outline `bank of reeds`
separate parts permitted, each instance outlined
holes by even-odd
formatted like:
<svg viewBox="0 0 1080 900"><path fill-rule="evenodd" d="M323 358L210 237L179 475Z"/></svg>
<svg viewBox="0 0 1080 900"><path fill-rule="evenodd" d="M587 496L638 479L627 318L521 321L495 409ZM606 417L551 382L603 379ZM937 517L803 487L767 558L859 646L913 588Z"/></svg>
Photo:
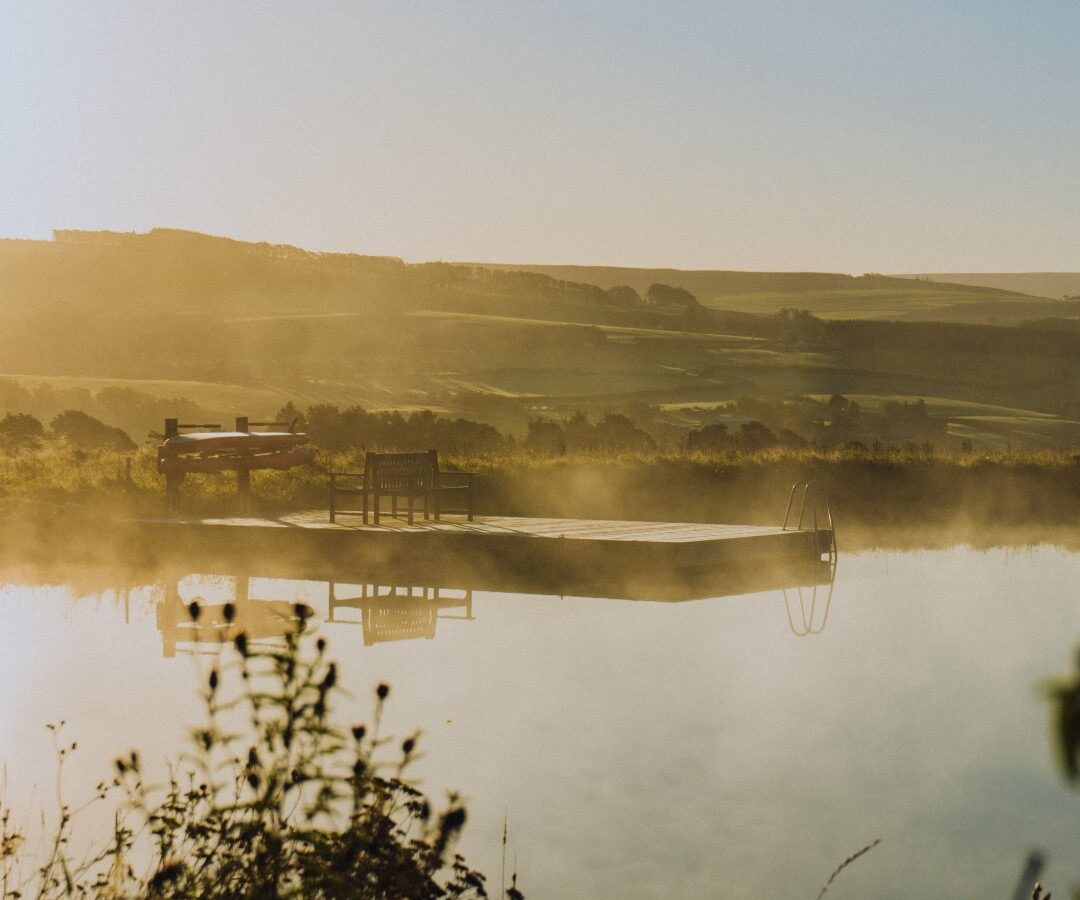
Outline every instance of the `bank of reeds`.
<svg viewBox="0 0 1080 900"><path fill-rule="evenodd" d="M789 487L797 480L817 480L827 487L836 516L846 529L927 528L991 531L1004 528L1071 527L1080 517L1080 457L1068 451L1020 450L946 455L922 450L796 449L773 448L749 452L542 456L518 450L480 457L444 457L444 468L477 472L477 512L494 514L728 522L774 523L782 517ZM164 508L163 479L157 474L153 452L80 454L54 447L35 453L0 457L0 507L111 507L131 514L158 515ZM255 511L318 508L327 503L327 471L362 471L363 452L320 455L316 464L287 471L255 472L252 504ZM239 510L233 476L188 476L181 490L185 510L192 514L221 514Z"/></svg>

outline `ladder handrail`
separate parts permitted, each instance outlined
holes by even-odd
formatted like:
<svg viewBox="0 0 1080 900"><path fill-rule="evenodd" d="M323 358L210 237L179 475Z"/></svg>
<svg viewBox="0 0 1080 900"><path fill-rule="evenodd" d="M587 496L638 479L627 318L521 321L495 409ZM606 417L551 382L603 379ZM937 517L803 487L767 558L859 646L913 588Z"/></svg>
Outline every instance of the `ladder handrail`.
<svg viewBox="0 0 1080 900"><path fill-rule="evenodd" d="M819 585L816 583L812 585L811 592L809 617L807 613L802 586L796 586L795 589L799 604L801 620L801 627L796 627L791 608L788 588L782 591L790 630L798 637L803 637L822 633L827 625L831 606L835 581L835 566L833 566L827 585L827 590L825 594L824 611L820 624L815 625Z"/></svg>
<svg viewBox="0 0 1080 900"><path fill-rule="evenodd" d="M815 481L803 480L794 483L791 488L783 521L783 530L812 531L816 533L825 532L829 535L829 545L825 551L831 560L835 560L837 553L836 533L827 491L823 483ZM792 523L792 515L796 499L801 492L797 522ZM821 519L825 527L819 527L819 505L823 505ZM810 520L809 528L805 524L808 511Z"/></svg>

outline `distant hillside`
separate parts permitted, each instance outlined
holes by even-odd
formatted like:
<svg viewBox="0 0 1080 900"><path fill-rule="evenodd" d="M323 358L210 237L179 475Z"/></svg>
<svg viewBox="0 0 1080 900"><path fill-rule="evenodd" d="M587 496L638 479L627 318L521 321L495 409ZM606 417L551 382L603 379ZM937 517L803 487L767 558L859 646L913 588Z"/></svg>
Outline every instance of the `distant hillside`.
<svg viewBox="0 0 1080 900"><path fill-rule="evenodd" d="M67 304L90 310L102 303L111 313L124 310L217 313L337 310L354 304L359 295L376 304L394 302L393 281L407 268L400 259L310 252L289 246L245 242L172 229L154 229L147 233L56 231L52 241L0 240L0 310L11 309L24 312L54 304Z"/></svg>
<svg viewBox="0 0 1080 900"><path fill-rule="evenodd" d="M677 443L689 427L730 417L734 400L765 397L774 405L802 396L858 395L864 404L919 397L951 417L949 439L986 447L1015 442L1054 446L1080 443L1080 344L1080 301L1047 300L997 289L873 275L725 272L542 266L521 268L437 262L410 264L396 258L313 252L289 246L246 242L159 228L147 234L58 231L53 241L0 240L0 414L23 412L46 417L76 407L138 436L172 413L214 422L238 413L270 417L286 402L401 410L432 409L524 434L531 420L618 412Z"/></svg>
<svg viewBox="0 0 1080 900"><path fill-rule="evenodd" d="M1045 273L940 273L896 276L897 278L924 279L953 282L957 284L1019 292L1039 297L1053 298L1072 297L1080 296L1080 273L1070 272L1049 272Z"/></svg>
<svg viewBox="0 0 1080 900"><path fill-rule="evenodd" d="M187 231L157 228L145 233L57 230L52 241L0 240L0 312L20 317L57 306L110 314L208 314L225 318L284 315L399 313L406 309L429 308L650 327L672 325L700 330L713 326L712 318L693 296L648 283L639 291L609 292L598 286L526 271L439 262L408 264L397 258L309 251L286 245L246 242Z"/></svg>
<svg viewBox="0 0 1080 900"><path fill-rule="evenodd" d="M618 285L628 285L641 292L653 283L664 283L676 285L692 292L703 302L710 302L726 294L767 293L778 292L782 293L855 289L867 283L867 278L879 280L881 276L865 276L858 278L847 274L807 272L770 272L622 267L567 265L517 265L497 263L477 263L487 268L536 272L562 280L581 281L607 288Z"/></svg>
<svg viewBox="0 0 1080 900"><path fill-rule="evenodd" d="M1048 306L1046 300L1003 288L873 274L858 276L836 273L653 269L642 268L542 265L510 265L485 263L486 268L532 272L607 288L625 284L639 291L657 281L690 290L706 307L749 313L770 314L785 308L802 308L824 318L910 320L969 322L975 324L1018 324L1027 320L1065 315L1060 308Z"/></svg>

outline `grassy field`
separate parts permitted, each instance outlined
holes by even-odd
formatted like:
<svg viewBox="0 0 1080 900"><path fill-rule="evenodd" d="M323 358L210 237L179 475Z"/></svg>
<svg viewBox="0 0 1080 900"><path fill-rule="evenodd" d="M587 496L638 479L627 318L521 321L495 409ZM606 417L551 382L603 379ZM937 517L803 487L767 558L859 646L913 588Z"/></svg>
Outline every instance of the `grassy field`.
<svg viewBox="0 0 1080 900"><path fill-rule="evenodd" d="M0 378L14 380L31 391L45 384L60 390L83 390L95 393L108 388L128 388L159 398L187 398L211 410L235 410L241 414L247 410L274 411L290 399L299 400L304 399L298 394L274 388L199 381L124 378L107 378L87 376L49 375L31 375L16 373L0 373Z"/></svg>
<svg viewBox="0 0 1080 900"><path fill-rule="evenodd" d="M773 313L785 308L806 309L826 319L934 320L977 323L1014 324L1030 319L1061 315L1060 306L1047 303L1047 297L1058 298L1065 290L1049 294L1024 290L1029 284L1040 291L1046 289L1043 281L994 281L994 277L896 276L867 275L858 277L833 273L750 272L581 266L484 264L493 268L518 269L573 281L582 281L607 288L617 285L628 285L643 293L654 282L685 288L710 308L753 313Z"/></svg>
<svg viewBox="0 0 1080 900"><path fill-rule="evenodd" d="M31 412L46 420L66 407L82 408L140 439L150 430L160 430L165 415L176 415L169 401L185 400L196 405L206 420L228 424L236 414L268 419L289 401L301 410L318 403L410 412L428 408L442 415L488 422L508 433L522 435L529 419L539 415L563 418L580 411L595 416L620 410L667 433L725 419L724 405L742 397L846 396L871 410L888 401L925 401L931 414L948 418L948 434L955 447L968 440L977 448L1080 446L1080 423L1053 411L1051 398L1060 393L1060 382L1045 371L1035 380L1029 374L1033 361L1026 357L989 359L975 352L965 357L931 352L807 350L693 334L620 334L617 340L604 335L581 343L533 341L551 326L515 323L492 337L496 346L490 354L459 359L453 370L376 372L340 380L300 378L269 385L180 380L31 375L7 375L31 393L51 385L50 406L0 410ZM130 389L157 401L126 410L100 404L93 398L111 389Z"/></svg>
<svg viewBox="0 0 1080 900"><path fill-rule="evenodd" d="M707 304L715 308L757 313L773 313L797 303L798 307L825 319L921 320L938 320L968 322L1018 322L1051 314L1054 307L1039 299L998 298L988 299L986 292L977 288L966 291L940 290L908 290L900 287L841 291L808 291L797 294L772 292L733 294L725 294L709 300Z"/></svg>
<svg viewBox="0 0 1080 900"><path fill-rule="evenodd" d="M1080 296L1080 272L1032 272L1030 273L946 273L911 275L899 275L895 277L926 279L987 288L1018 292L1039 297L1056 298Z"/></svg>
<svg viewBox="0 0 1080 900"><path fill-rule="evenodd" d="M237 414L269 419L288 401L302 409L317 404L411 411L429 409L486 423L520 437L533 418L624 413L673 445L689 430L724 415L721 405L742 398L776 399L839 394L870 399L931 398L932 413L948 417L948 441L989 448L1019 445L1064 447L1080 444L1075 420L1080 404L1080 337L1055 329L916 326L909 319L961 315L966 322L1030 319L1059 304L991 288L866 275L566 267L463 266L306 252L160 230L146 235L79 235L55 242L0 242L0 351L22 392L0 388L0 414L26 412L47 420L68 408L82 409L139 439L160 428L170 403L206 420L227 422ZM693 305L669 309L646 292L653 282L684 286L704 303L736 311L723 314ZM817 311L820 319L772 315L783 308ZM611 295L603 288L631 284L646 296ZM125 405L116 390L137 391Z"/></svg>

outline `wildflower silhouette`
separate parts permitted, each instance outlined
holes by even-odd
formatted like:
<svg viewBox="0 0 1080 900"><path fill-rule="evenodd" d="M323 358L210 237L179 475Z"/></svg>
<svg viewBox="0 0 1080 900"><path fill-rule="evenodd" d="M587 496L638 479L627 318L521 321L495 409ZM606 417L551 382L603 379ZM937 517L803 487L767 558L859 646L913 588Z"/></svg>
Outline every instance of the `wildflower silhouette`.
<svg viewBox="0 0 1080 900"><path fill-rule="evenodd" d="M156 789L145 782L141 756L135 750L117 760L111 789L123 798L124 816L118 816L110 845L88 861L77 864L64 855L70 837L71 815L62 815L52 859L27 882L13 885L10 880L23 841L1 808L0 876L6 896L68 897L87 896L166 898L371 898L377 900L486 897L485 878L451 850L466 821L466 810L455 794L440 812L402 776L417 751L418 734L401 741L394 760L378 759L391 741L379 736L379 725L390 690L384 683L376 688L373 724L340 729L330 720L330 704L338 685L337 666L327 658L325 640L310 641L306 631L311 609L299 603L294 608L296 622L281 644L256 646L241 631L222 653L204 682L205 721L191 732L191 751L172 764L168 783ZM189 615L197 621L202 610L193 603ZM514 883L509 895L521 897Z"/></svg>

